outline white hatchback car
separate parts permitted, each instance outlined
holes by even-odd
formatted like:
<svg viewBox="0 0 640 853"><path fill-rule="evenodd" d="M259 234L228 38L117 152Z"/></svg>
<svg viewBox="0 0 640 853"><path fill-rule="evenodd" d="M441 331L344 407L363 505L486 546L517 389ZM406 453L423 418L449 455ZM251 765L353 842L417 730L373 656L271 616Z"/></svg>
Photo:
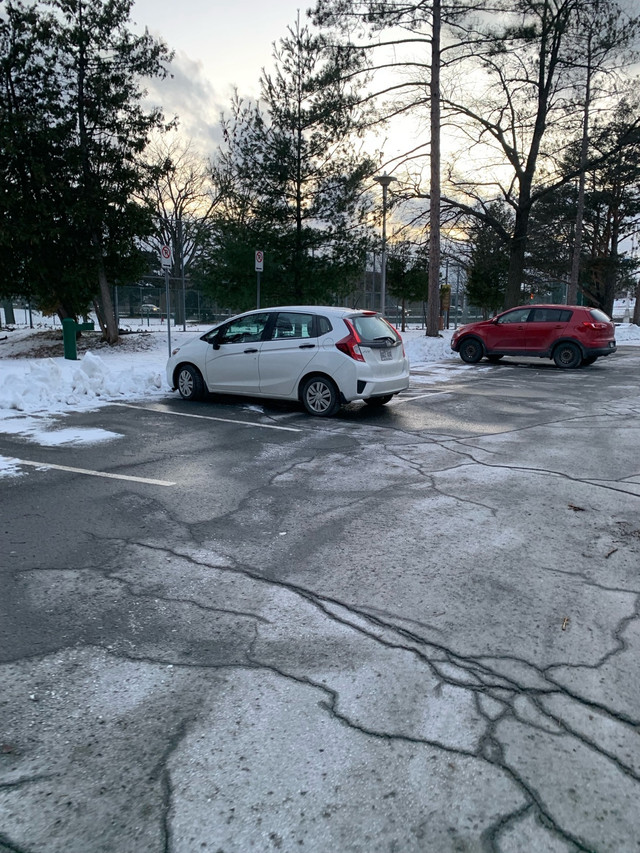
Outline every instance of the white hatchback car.
<svg viewBox="0 0 640 853"><path fill-rule="evenodd" d="M184 399L199 399L207 391L288 400L300 400L309 414L324 417L333 416L343 403L361 399L370 405L383 405L409 385L409 364L400 335L379 313L335 307L305 306L301 307L277 307L252 311L233 317L173 351L167 363L167 379L172 390L178 389Z"/></svg>

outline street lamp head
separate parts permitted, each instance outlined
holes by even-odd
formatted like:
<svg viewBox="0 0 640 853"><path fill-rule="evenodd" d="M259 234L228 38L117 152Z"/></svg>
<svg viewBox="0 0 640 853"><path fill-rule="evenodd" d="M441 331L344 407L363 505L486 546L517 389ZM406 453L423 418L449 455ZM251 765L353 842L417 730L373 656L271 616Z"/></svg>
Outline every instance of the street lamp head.
<svg viewBox="0 0 640 853"><path fill-rule="evenodd" d="M373 180L381 185L385 190L389 186L392 181L396 181L398 179L395 177L385 173L382 175L373 177Z"/></svg>

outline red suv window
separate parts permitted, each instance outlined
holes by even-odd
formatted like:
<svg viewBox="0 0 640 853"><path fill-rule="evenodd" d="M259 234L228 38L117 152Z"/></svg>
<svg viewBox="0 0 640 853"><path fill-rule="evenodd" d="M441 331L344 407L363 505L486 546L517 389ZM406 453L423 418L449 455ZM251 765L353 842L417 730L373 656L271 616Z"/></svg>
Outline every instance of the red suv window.
<svg viewBox="0 0 640 853"><path fill-rule="evenodd" d="M572 315L572 311L555 308L534 308L532 311L532 316L529 317L529 322L569 322Z"/></svg>

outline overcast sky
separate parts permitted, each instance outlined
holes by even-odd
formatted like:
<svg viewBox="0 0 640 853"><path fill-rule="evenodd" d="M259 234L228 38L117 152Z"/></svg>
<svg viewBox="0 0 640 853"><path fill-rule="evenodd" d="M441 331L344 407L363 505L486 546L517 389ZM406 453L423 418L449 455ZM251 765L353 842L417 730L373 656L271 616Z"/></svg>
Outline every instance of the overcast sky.
<svg viewBox="0 0 640 853"><path fill-rule="evenodd" d="M287 27L293 25L300 9L301 23L306 21L306 9L313 3L296 0L178 0L135 0L131 17L138 30L147 26L153 35L161 38L176 54L172 69L173 79L152 87L153 100L164 107L166 116L180 115L183 132L202 146L213 148L218 138L217 133L220 112L228 107L235 85L241 95L257 97L259 90L259 79L262 68L271 64L272 45L286 34Z"/></svg>

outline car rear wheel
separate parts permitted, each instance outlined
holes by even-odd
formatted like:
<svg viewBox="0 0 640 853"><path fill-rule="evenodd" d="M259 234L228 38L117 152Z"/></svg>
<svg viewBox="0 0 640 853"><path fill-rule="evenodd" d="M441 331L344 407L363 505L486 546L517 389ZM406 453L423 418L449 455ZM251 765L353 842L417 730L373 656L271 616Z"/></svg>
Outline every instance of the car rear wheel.
<svg viewBox="0 0 640 853"><path fill-rule="evenodd" d="M334 415L340 407L340 401L337 387L329 378L321 376L312 376L305 383L302 390L302 402L307 412L312 415L322 417L330 417Z"/></svg>
<svg viewBox="0 0 640 853"><path fill-rule="evenodd" d="M198 369L191 365L184 365L180 367L177 378L177 387L181 396L186 400L196 400L200 399L204 396L205 388L204 381L202 376Z"/></svg>
<svg viewBox="0 0 640 853"><path fill-rule="evenodd" d="M590 356L585 358L581 361L583 366L588 366L592 364L596 361L598 357L596 356Z"/></svg>
<svg viewBox="0 0 640 853"><path fill-rule="evenodd" d="M461 342L459 349L459 353L463 361L467 363L477 363L483 356L483 349L480 341L474 338L466 338Z"/></svg>
<svg viewBox="0 0 640 853"><path fill-rule="evenodd" d="M555 363L559 368L566 369L573 369L578 367L582 362L582 357L581 352L578 346L570 342L566 342L558 344L553 353L553 358Z"/></svg>
<svg viewBox="0 0 640 853"><path fill-rule="evenodd" d="M386 395L382 396L374 397L369 398L364 401L367 405L374 407L379 407L387 404L391 400L393 395Z"/></svg>
<svg viewBox="0 0 640 853"><path fill-rule="evenodd" d="M501 354L489 354L491 355L487 355L487 360L492 363L496 363L500 361L503 357L503 355Z"/></svg>

